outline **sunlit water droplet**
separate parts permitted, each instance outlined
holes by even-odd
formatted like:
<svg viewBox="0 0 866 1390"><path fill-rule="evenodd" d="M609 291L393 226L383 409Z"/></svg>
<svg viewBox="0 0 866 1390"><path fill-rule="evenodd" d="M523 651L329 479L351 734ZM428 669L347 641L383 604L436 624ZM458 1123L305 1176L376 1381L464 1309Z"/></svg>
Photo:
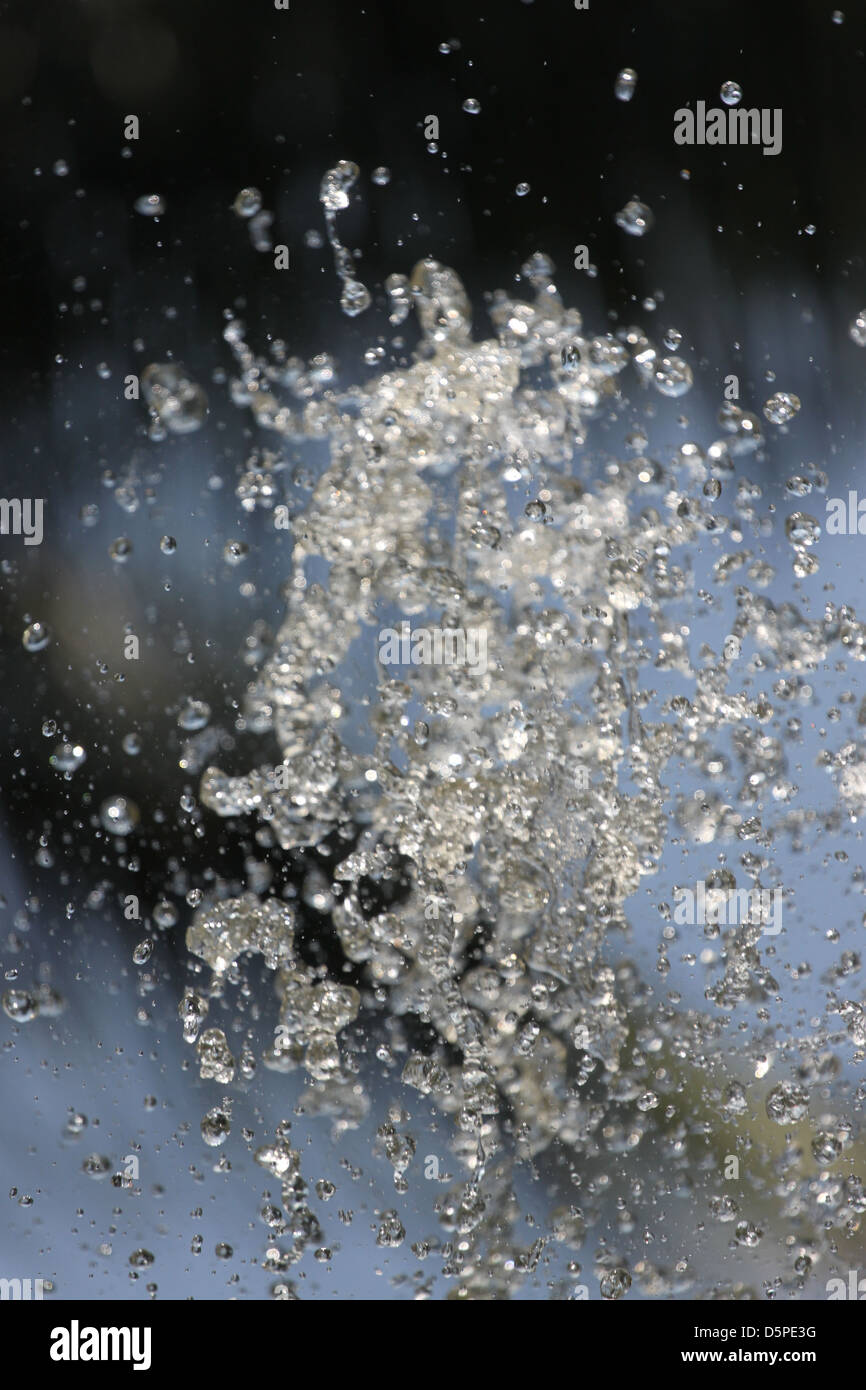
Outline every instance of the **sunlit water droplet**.
<svg viewBox="0 0 866 1390"><path fill-rule="evenodd" d="M622 102L630 102L634 95L638 79L638 73L633 68L623 68L617 75L614 87L615 96Z"/></svg>
<svg viewBox="0 0 866 1390"><path fill-rule="evenodd" d="M651 229L654 223L654 216L650 208L646 204L634 199L628 202L615 216L616 224L630 235L637 237L642 237Z"/></svg>

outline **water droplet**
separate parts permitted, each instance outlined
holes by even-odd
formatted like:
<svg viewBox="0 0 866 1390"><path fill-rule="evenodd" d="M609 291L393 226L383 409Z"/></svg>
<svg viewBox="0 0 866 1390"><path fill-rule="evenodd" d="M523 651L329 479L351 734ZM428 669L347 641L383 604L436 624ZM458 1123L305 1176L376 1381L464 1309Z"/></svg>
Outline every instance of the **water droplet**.
<svg viewBox="0 0 866 1390"><path fill-rule="evenodd" d="M763 410L765 418L776 424L784 424L791 420L801 409L800 399L794 394L786 392L776 392L764 403Z"/></svg>
<svg viewBox="0 0 866 1390"><path fill-rule="evenodd" d="M69 741L64 740L57 744L49 759L50 765L57 771L61 773L72 773L83 764L87 756L86 751L82 745Z"/></svg>
<svg viewBox="0 0 866 1390"><path fill-rule="evenodd" d="M139 822L140 816L138 809L134 802L121 795L116 795L106 799L102 804L100 810L100 819L103 826L109 833L119 836L124 836L129 834Z"/></svg>
<svg viewBox="0 0 866 1390"><path fill-rule="evenodd" d="M52 639L53 633L49 626L39 621L35 621L26 627L22 636L22 643L26 651L33 653L39 652L48 646Z"/></svg>
<svg viewBox="0 0 866 1390"><path fill-rule="evenodd" d="M245 187L240 190L236 196L232 205L233 210L239 218L246 219L253 217L261 210L263 200L261 192L256 187Z"/></svg>
<svg viewBox="0 0 866 1390"><path fill-rule="evenodd" d="M661 394L670 397L678 397L688 392L693 383L693 376L691 368L683 359L677 356L664 357L657 363L653 377L654 384Z"/></svg>
<svg viewBox="0 0 866 1390"><path fill-rule="evenodd" d="M206 702L188 698L177 717L177 723L180 728L189 731L194 731L204 728L208 723L211 717L211 708Z"/></svg>
<svg viewBox="0 0 866 1390"><path fill-rule="evenodd" d="M866 309L860 311L852 321L849 328L849 335L853 342L859 346L866 347Z"/></svg>
<svg viewBox="0 0 866 1390"><path fill-rule="evenodd" d="M720 90L720 95L724 104L728 106L735 106L741 101L743 93L742 88L738 82L729 80L722 83Z"/></svg>
<svg viewBox="0 0 866 1390"><path fill-rule="evenodd" d="M136 199L134 206L135 211L143 216L154 217L163 215L166 210L166 204L161 195L154 193L147 195L143 195Z"/></svg>
<svg viewBox="0 0 866 1390"><path fill-rule="evenodd" d="M350 161L341 160L323 176L320 187L320 200L327 211L334 212L341 211L348 207L351 193L359 175L358 165Z"/></svg>
<svg viewBox="0 0 866 1390"><path fill-rule="evenodd" d="M639 74L633 69L627 67L622 69L617 75L614 88L615 95L618 100L625 102L631 101L635 92Z"/></svg>
<svg viewBox="0 0 866 1390"><path fill-rule="evenodd" d="M615 221L618 226L632 236L642 237L651 229L654 223L654 216L650 208L645 204L633 198L615 216Z"/></svg>
<svg viewBox="0 0 866 1390"><path fill-rule="evenodd" d="M152 363L145 368L141 379L142 389L154 421L162 430L177 434L185 434L199 429L206 419L208 408L206 393L187 374L181 364L169 363Z"/></svg>
<svg viewBox="0 0 866 1390"><path fill-rule="evenodd" d="M153 950L153 941L149 938L145 938L134 946L133 955L133 962L137 965L141 965L145 964L150 960Z"/></svg>
<svg viewBox="0 0 866 1390"><path fill-rule="evenodd" d="M816 518L803 512L797 511L788 516L785 523L785 533L789 540L796 545L812 546L817 543L821 533L821 528Z"/></svg>
<svg viewBox="0 0 866 1390"><path fill-rule="evenodd" d="M524 197L528 195L531 190L529 182L521 182L516 185L515 192L517 197Z"/></svg>
<svg viewBox="0 0 866 1390"><path fill-rule="evenodd" d="M223 1145L231 1130L229 1116L221 1109L215 1106L202 1117L200 1128L202 1136L206 1144L211 1147L218 1147Z"/></svg>
<svg viewBox="0 0 866 1390"><path fill-rule="evenodd" d="M624 1269L615 1269L604 1274L600 1280L600 1294L603 1299L611 1301L620 1299L627 1293L631 1286L632 1280L628 1271Z"/></svg>
<svg viewBox="0 0 866 1390"><path fill-rule="evenodd" d="M481 104L479 100L475 98L470 97L465 99L462 105L462 110L468 114L476 115L481 113Z"/></svg>
<svg viewBox="0 0 866 1390"><path fill-rule="evenodd" d="M236 566L240 564L246 559L249 552L249 546L244 542L236 539L227 542L224 547L223 552L223 557L226 562L232 566Z"/></svg>
<svg viewBox="0 0 866 1390"><path fill-rule="evenodd" d="M82 1163L82 1170L87 1176L98 1180L104 1178L110 1172L112 1167L111 1160L105 1156L94 1153L87 1156Z"/></svg>
<svg viewBox="0 0 866 1390"><path fill-rule="evenodd" d="M0 1001L4 1013L12 1020L19 1023L31 1021L37 1017L39 1012L39 1001L36 995L24 990L16 990L5 991Z"/></svg>
<svg viewBox="0 0 866 1390"><path fill-rule="evenodd" d="M363 283L353 278L349 278L344 281L340 301L340 305L344 313L350 317L356 317L367 309L372 301L370 292Z"/></svg>
<svg viewBox="0 0 866 1390"><path fill-rule="evenodd" d="M133 552L133 545L130 539L126 537L118 537L110 544L108 553L111 559L116 563L125 563L129 557Z"/></svg>
<svg viewBox="0 0 866 1390"><path fill-rule="evenodd" d="M160 548L162 552L167 555L174 554L177 548L177 543L175 538L168 535L163 535L160 540Z"/></svg>
<svg viewBox="0 0 866 1390"><path fill-rule="evenodd" d="M391 172L386 166L377 166L372 172L371 176L372 182L378 186L387 186L391 179Z"/></svg>
<svg viewBox="0 0 866 1390"><path fill-rule="evenodd" d="M766 1098L765 1107L768 1117L779 1125L786 1125L798 1122L807 1115L809 1104L809 1094L805 1089L790 1082L782 1082L772 1089Z"/></svg>

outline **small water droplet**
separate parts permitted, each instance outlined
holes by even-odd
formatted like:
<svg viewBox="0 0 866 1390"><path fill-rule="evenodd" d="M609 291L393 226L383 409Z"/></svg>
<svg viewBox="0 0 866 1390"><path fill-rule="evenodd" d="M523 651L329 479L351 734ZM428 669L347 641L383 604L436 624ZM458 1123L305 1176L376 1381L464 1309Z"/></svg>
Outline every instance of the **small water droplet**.
<svg viewBox="0 0 866 1390"><path fill-rule="evenodd" d="M39 652L48 646L52 639L52 630L48 625L39 621L35 621L26 627L22 636L22 643L26 651L33 653Z"/></svg>
<svg viewBox="0 0 866 1390"><path fill-rule="evenodd" d="M244 187L237 194L232 205L232 209L239 218L246 219L253 217L261 210L263 198L261 193L256 187Z"/></svg>
<svg viewBox="0 0 866 1390"><path fill-rule="evenodd" d="M124 836L130 833L138 823L140 818L139 811L135 803L121 795L116 795L106 799L102 804L100 810L100 819L103 826L109 833L119 836Z"/></svg>
<svg viewBox="0 0 866 1390"><path fill-rule="evenodd" d="M800 398L789 392L775 392L765 403L763 407L763 413L766 419L775 424L784 424L791 420L801 409Z"/></svg>
<svg viewBox="0 0 866 1390"><path fill-rule="evenodd" d="M615 216L615 221L618 226L632 236L642 237L651 229L654 223L654 216L651 209L645 204L633 198Z"/></svg>
<svg viewBox="0 0 866 1390"><path fill-rule="evenodd" d="M166 208L165 201L159 193L145 194L136 199L134 206L135 211L143 216L154 217L164 215Z"/></svg>
<svg viewBox="0 0 866 1390"><path fill-rule="evenodd" d="M737 82L732 80L723 81L720 91L721 98L724 104L728 106L735 106L741 101L743 93L741 85Z"/></svg>
<svg viewBox="0 0 866 1390"><path fill-rule="evenodd" d="M623 102L631 101L635 93L638 77L636 70L627 67L619 71L615 81L614 90L616 98Z"/></svg>

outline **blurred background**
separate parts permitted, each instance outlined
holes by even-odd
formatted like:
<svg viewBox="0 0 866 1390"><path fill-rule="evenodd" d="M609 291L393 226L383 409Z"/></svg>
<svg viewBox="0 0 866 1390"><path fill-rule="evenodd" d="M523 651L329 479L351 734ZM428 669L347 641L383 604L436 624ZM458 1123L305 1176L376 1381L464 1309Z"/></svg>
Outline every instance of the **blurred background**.
<svg viewBox="0 0 866 1390"><path fill-rule="evenodd" d="M690 397L658 405L654 446L661 457L690 438L715 439L724 376L738 374L741 406L755 410L775 388L799 394L803 414L746 466L768 509L787 505L785 480L811 463L828 474L827 496L864 486L864 354L847 329L866 302L862 152L866 11L803 0L776 11L738 2L571 5L570 0L406 5L207 0L0 4L1 493L45 499L43 544L0 536L0 685L7 733L0 748L3 989L56 988L66 1005L26 1023L0 1014L0 1083L7 1122L0 1133L0 1190L11 1193L0 1226L0 1276L50 1278L59 1298L186 1297L269 1298L276 1276L260 1267L268 1232L257 1216L269 1183L249 1153L285 1117L310 1157L309 1174L336 1182L320 1261L310 1253L289 1276L300 1297L444 1297L448 1285L408 1250L435 1225L436 1183L414 1183L402 1249L378 1250L372 1232L396 1201L389 1163L373 1159L364 1127L333 1142L327 1120L303 1112L302 1079L261 1071L233 1093L232 1137L219 1153L201 1143L199 1118L220 1096L198 1079L176 1017L177 999L195 978L183 941L190 890L218 878L242 888L252 881L253 826L222 823L195 804L200 767L213 758L238 773L275 755L275 745L238 725L243 689L280 621L289 542L263 511L245 512L234 491L241 471L275 443L229 401L230 352L221 338L227 310L240 315L257 350L278 338L298 357L332 352L345 382L372 376L363 352L380 342L394 352L381 283L429 255L457 268L474 300L476 337L489 332L484 293L511 286L532 251L551 255L562 295L598 334L635 322L656 338L676 327L696 376ZM715 107L723 81L743 86L742 106L783 109L782 152L674 145L673 112L700 99ZM859 854L859 830L840 826L820 878L802 884L814 970L787 996L792 1015L821 1009L827 912L843 934L863 931L838 852ZM204 427L189 436L149 439L145 403L124 399L124 377L167 359L182 362L210 400ZM854 536L825 542L820 575L796 580L783 535L765 540L776 600L797 592L815 617L827 598L861 604L866 558ZM322 173L341 158L361 166L360 193L339 223L375 304L356 320L345 319L317 196ZM260 188L273 242L290 247L290 270L278 272L231 207L241 187ZM99 830L99 807L113 795L134 799L142 821L124 848ZM296 507L324 456L314 448L282 451L287 502ZM814 730L798 779L810 806L832 804L832 788L815 766L822 735ZM443 1122L415 1102L417 1150L449 1162ZM656 223L646 238L627 237L613 217L634 196L651 206ZM270 855L271 887L302 884L315 855ZM277 1016L265 970L247 969L265 1038ZM633 958L652 972L659 924L654 907L635 905L652 925L632 944ZM337 950L326 919L304 908L312 959ZM526 1277L526 1298L562 1297L556 1263ZM373 1058L390 1024L373 1015L358 1033L358 1055ZM395 1099L382 1066L369 1067L375 1122ZM570 1177L554 1173L527 1201L569 1203ZM210 706L209 726L190 751L187 700ZM744 1275L758 1290L776 1258L757 1251ZM589 448L616 452L623 430L599 425ZM639 76L630 102L615 99L615 75L628 66ZM50 626L51 642L28 652L21 637L34 621ZM131 1155L139 1160L133 1188L112 1183ZM722 1238L699 1253L707 1269L725 1258ZM593 273L573 269L575 246L587 245ZM150 194L165 203L158 218L134 210ZM132 949L152 936L153 957L136 966ZM102 1177L83 1171L89 1153L108 1160ZM123 659L128 634L139 636L141 660ZM140 921L123 918L127 895L140 898ZM829 671L821 695L853 686ZM224 558L231 541L248 547L240 565ZM423 131L429 115L440 122L434 149ZM152 1268L128 1258L142 1248L155 1255ZM138 118L139 139L124 138L129 115ZM418 332L408 321L403 356Z"/></svg>

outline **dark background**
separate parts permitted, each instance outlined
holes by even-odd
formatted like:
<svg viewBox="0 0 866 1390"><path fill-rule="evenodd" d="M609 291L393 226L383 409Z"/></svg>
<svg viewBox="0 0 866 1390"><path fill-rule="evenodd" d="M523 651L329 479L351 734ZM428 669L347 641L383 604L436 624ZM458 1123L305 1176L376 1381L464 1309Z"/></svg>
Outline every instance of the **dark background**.
<svg viewBox="0 0 866 1390"><path fill-rule="evenodd" d="M172 296L189 341L214 334L214 314L238 292L248 294L256 312L310 341L340 314L318 271L329 258L304 251L302 232L320 224L315 198L321 173L338 158L354 158L365 174L364 201L346 220L368 278L378 281L401 261L433 253L491 288L513 274L526 254L544 244L567 283L588 284L571 269L573 244L586 243L599 270L596 302L618 311L663 283L672 314L687 315L695 294L723 340L742 336L750 289L767 284L816 285L824 296L864 297L862 244L866 197L862 174L866 9L852 4L836 25L830 3L601 3L577 12L569 0L421 5L294 0L286 13L268 2L60 0L55 4L3 4L0 37L2 232L7 279L3 310L5 373L17 392L46 384L55 351L65 346L56 308L78 272L103 299L114 343L123 350L159 296ZM765 158L758 149L682 148L673 144L673 111L700 98L717 107L719 85L730 77L742 83L744 106L783 108L783 153ZM244 228L227 209L238 187L258 186L277 215L275 233L293 249L298 272L280 280L266 258L251 255ZM632 242L613 224L613 213L636 193L656 211L657 229L652 241ZM130 210L135 197L154 189L166 196L170 211L162 254L155 253L153 227ZM614 74L625 65L639 71L637 93L627 105L613 99ZM432 112L441 120L440 155L426 153L422 120ZM142 136L124 160L123 116L138 114ZM371 187L368 174L381 163L393 170L388 189ZM483 103L475 118L460 109L469 95ZM70 164L66 179L50 172L59 157ZM461 46L445 57L437 47L452 38ZM532 193L517 199L513 188L525 179Z"/></svg>

